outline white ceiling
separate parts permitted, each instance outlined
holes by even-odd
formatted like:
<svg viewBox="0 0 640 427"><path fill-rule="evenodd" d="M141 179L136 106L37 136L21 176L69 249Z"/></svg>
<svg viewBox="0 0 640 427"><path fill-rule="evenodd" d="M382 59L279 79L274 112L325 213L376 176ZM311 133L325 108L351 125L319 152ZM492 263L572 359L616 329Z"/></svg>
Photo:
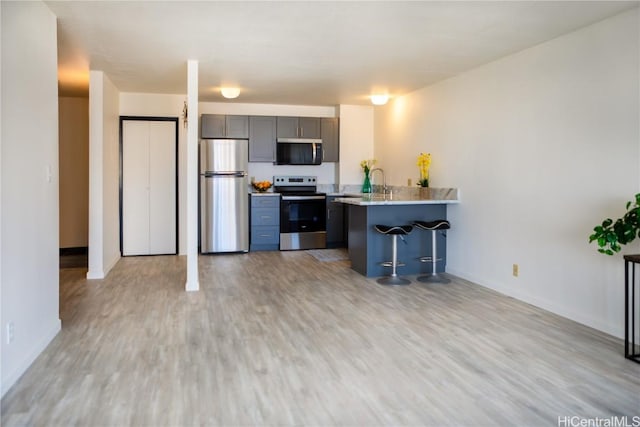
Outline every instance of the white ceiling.
<svg viewBox="0 0 640 427"><path fill-rule="evenodd" d="M180 94L186 93L186 60L199 60L200 99L204 101L223 101L217 89L222 85L237 85L243 89L237 102L311 105L368 104L368 95L375 91L387 91L392 95L401 95L637 6L639 2L594 1L426 2L322 2L104 1L45 1L58 18L59 36L59 79L63 96L88 92L88 69L103 70L121 91Z"/></svg>

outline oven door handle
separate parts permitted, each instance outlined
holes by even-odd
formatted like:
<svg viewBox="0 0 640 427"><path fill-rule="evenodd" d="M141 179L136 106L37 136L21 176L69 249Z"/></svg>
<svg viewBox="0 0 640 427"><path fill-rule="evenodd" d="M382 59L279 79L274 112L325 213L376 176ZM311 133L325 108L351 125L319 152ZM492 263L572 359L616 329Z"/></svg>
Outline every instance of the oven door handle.
<svg viewBox="0 0 640 427"><path fill-rule="evenodd" d="M325 200L327 196L284 196L283 194L282 199L283 201L287 201L292 200L290 201L310 200Z"/></svg>

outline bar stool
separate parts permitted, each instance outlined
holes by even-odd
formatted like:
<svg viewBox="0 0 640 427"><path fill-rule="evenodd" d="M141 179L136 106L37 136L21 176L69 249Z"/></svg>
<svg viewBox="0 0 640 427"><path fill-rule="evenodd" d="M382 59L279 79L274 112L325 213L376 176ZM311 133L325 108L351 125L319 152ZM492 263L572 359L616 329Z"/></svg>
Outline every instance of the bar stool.
<svg viewBox="0 0 640 427"><path fill-rule="evenodd" d="M379 278L377 282L384 285L403 285L410 284L409 280L399 277L396 270L398 266L404 266L404 264L398 262L397 257L397 237L399 236L402 238L410 233L414 227L410 225L394 226L380 225L375 225L376 232L383 234L392 236L392 261L380 263L386 267L392 267L392 272L390 276Z"/></svg>
<svg viewBox="0 0 640 427"><path fill-rule="evenodd" d="M442 258L437 258L437 245L436 232L440 230L445 230L450 229L450 223L446 220L436 220L434 221L415 221L414 224L417 228L424 230L431 231L432 243L432 252L431 256L419 257L420 262L431 262L432 266L432 270L431 274L418 277L417 280L421 282L450 283L450 279L443 277L436 272L436 262L442 260Z"/></svg>

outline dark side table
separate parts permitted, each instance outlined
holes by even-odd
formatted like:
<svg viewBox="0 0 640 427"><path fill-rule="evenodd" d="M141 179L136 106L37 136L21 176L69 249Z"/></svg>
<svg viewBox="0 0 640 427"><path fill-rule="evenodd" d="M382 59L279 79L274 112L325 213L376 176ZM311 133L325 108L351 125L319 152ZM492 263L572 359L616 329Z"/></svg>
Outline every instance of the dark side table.
<svg viewBox="0 0 640 427"><path fill-rule="evenodd" d="M639 280L636 280L636 272L635 270L636 264L640 264L640 254L624 256L625 264L625 358L635 361L636 363L640 363L640 340L636 343L636 338L640 332L640 295L640 287L638 284Z"/></svg>

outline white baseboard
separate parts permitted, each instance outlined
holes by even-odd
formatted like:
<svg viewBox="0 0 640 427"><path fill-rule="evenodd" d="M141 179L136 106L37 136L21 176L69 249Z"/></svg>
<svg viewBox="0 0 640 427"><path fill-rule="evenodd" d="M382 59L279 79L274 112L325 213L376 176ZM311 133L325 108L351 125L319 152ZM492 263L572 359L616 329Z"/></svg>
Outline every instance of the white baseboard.
<svg viewBox="0 0 640 427"><path fill-rule="evenodd" d="M109 262L104 270L104 276L108 275L111 270L121 258L119 254L118 254L114 256L110 262Z"/></svg>
<svg viewBox="0 0 640 427"><path fill-rule="evenodd" d="M93 280L104 279L105 276L103 271L88 270L86 277L89 280Z"/></svg>
<svg viewBox="0 0 640 427"><path fill-rule="evenodd" d="M543 298L521 291L517 291L511 287L503 286L487 281L464 272L453 269L447 269L447 272L451 274L502 294L511 297L579 323L613 336L617 338L624 339L623 321L621 320L620 324L613 324L576 311Z"/></svg>
<svg viewBox="0 0 640 427"><path fill-rule="evenodd" d="M193 281L189 282L189 280L185 285L185 290L189 292L195 291L199 291L200 290L199 281Z"/></svg>
<svg viewBox="0 0 640 427"><path fill-rule="evenodd" d="M90 270L87 273L86 278L89 280L97 280L104 279L120 259L121 257L117 254L111 261L102 271Z"/></svg>
<svg viewBox="0 0 640 427"><path fill-rule="evenodd" d="M1 393L2 398L6 394L17 381L27 370L35 360L44 350L55 337L61 329L61 319L56 319L51 326L40 339L36 341L36 345L24 356L20 364L7 375L2 378Z"/></svg>

